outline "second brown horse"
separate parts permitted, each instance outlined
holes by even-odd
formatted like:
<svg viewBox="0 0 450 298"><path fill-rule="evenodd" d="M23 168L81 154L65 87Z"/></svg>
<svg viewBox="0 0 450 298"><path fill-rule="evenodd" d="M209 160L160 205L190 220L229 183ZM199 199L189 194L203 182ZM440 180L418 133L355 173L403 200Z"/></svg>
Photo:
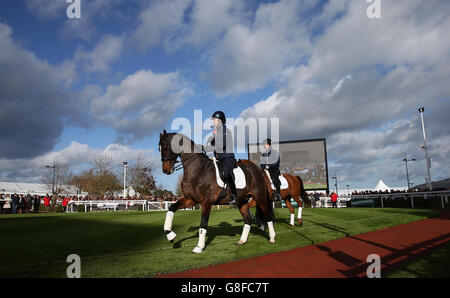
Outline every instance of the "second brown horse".
<svg viewBox="0 0 450 298"><path fill-rule="evenodd" d="M288 188L284 189L280 189L281 198L284 201L290 212L290 225L293 226L295 225L295 211L290 200L292 197L298 206L297 224L302 227L302 210L305 203L309 203L309 199L304 187L301 177L288 174L282 174L288 183ZM264 178L267 186L270 197L272 198L275 191L271 186L271 182L265 171L261 170L264 174ZM248 160L243 160L239 159L238 164L252 164L256 166L254 163Z"/></svg>

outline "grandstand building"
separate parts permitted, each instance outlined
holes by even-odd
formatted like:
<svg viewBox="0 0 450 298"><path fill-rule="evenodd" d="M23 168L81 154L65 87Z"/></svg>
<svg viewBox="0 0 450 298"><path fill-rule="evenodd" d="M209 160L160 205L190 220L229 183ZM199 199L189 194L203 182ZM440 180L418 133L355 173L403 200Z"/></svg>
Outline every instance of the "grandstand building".
<svg viewBox="0 0 450 298"><path fill-rule="evenodd" d="M46 184L32 183L10 182L0 182L0 193L5 194L14 194L12 193L23 194L38 195L43 196L47 194L52 194L52 186L48 187ZM67 195L71 196L76 195L87 195L87 193L81 191L76 187L72 185L63 185L64 191L61 195Z"/></svg>

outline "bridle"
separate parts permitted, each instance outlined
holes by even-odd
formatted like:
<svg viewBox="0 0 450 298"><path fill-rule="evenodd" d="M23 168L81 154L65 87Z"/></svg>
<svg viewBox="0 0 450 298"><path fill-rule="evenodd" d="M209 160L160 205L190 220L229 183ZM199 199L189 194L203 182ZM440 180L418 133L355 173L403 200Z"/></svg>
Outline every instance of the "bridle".
<svg viewBox="0 0 450 298"><path fill-rule="evenodd" d="M178 155L172 152L171 148L170 150L170 156L168 157L161 157L161 161L163 162L165 161L169 161L174 163L174 171L177 171L184 168L182 161L178 160ZM183 161L186 163L187 161L188 163L184 165L187 166L194 161L195 158L201 154L195 154ZM159 152L161 147L161 146L159 143ZM202 155L206 153L202 152ZM178 163L180 163L179 165L175 165Z"/></svg>

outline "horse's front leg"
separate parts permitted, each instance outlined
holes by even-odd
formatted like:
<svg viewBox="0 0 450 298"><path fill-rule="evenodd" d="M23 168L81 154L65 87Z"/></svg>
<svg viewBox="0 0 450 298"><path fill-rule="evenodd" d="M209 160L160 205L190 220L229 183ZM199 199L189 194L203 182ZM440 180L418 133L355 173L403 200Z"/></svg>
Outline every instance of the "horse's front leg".
<svg viewBox="0 0 450 298"><path fill-rule="evenodd" d="M243 217L244 221L244 225L242 234L240 239L236 244L240 246L241 245L245 244L247 241L251 226L250 226L252 219L251 213L250 212L250 208L256 206L256 204L255 200L251 199L250 198L249 202L240 206L240 212Z"/></svg>
<svg viewBox="0 0 450 298"><path fill-rule="evenodd" d="M300 199L299 198L297 202L298 204L298 217L297 219L299 226L303 226L302 217L303 201Z"/></svg>
<svg viewBox="0 0 450 298"><path fill-rule="evenodd" d="M164 230L166 234L168 241L172 242L174 241L176 237L176 233L173 232L172 229L173 218L175 213L178 209L181 209L195 206L195 202L193 200L186 198L182 198L175 203L170 206L169 210L166 214L166 216L164 226Z"/></svg>
<svg viewBox="0 0 450 298"><path fill-rule="evenodd" d="M202 252L205 247L206 240L206 236L209 218L212 202L209 200L204 199L206 200L203 200L202 209L202 216L199 231L199 240L197 246L193 249L192 253L202 253Z"/></svg>
<svg viewBox="0 0 450 298"><path fill-rule="evenodd" d="M295 215L295 211L290 201L291 196L288 196L285 200L285 204L289 210L290 212L290 226L294 226Z"/></svg>

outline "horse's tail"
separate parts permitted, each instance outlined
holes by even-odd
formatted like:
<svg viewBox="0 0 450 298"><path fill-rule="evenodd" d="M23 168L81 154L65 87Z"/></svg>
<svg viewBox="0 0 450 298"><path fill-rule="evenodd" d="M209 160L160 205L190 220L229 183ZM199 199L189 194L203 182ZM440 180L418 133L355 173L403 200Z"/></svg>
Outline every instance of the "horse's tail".
<svg viewBox="0 0 450 298"><path fill-rule="evenodd" d="M303 182L300 176L294 176L298 179L300 186L300 196L303 202L308 205L311 206L311 202L306 192L304 187Z"/></svg>

